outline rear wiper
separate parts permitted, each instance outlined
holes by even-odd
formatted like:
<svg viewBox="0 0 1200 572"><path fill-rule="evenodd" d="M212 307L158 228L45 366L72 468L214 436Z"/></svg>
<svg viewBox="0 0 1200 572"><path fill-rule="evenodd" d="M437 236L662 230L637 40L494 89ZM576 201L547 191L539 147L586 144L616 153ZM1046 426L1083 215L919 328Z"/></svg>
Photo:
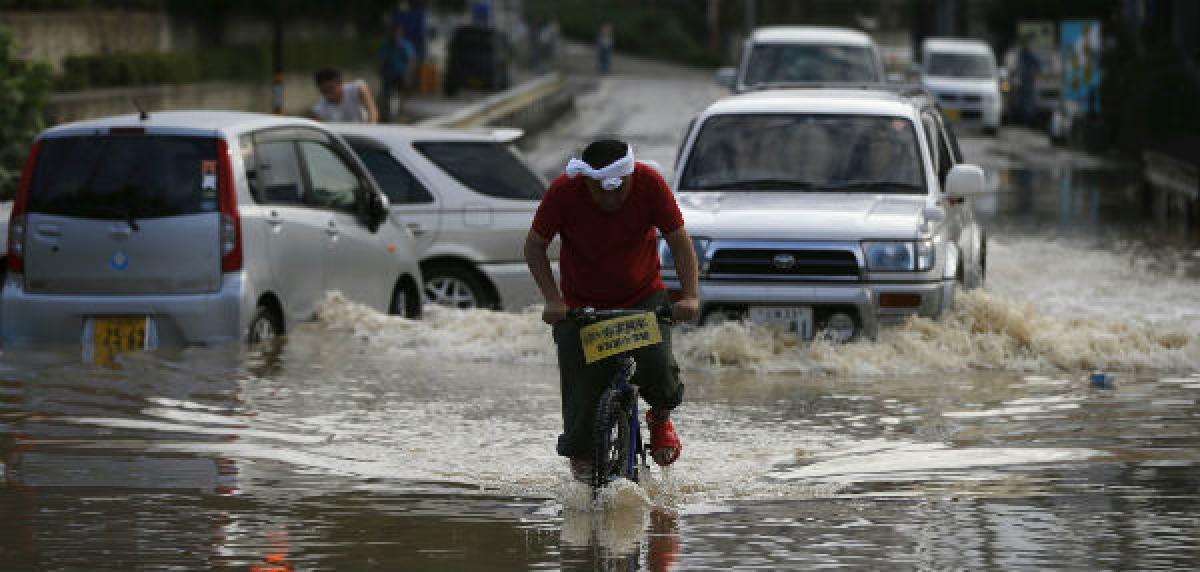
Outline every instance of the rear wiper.
<svg viewBox="0 0 1200 572"><path fill-rule="evenodd" d="M764 179L750 179L710 184L692 188L692 190L727 190L731 189L752 190L812 190L815 186L812 182L786 179L762 178Z"/></svg>
<svg viewBox="0 0 1200 572"><path fill-rule="evenodd" d="M863 191L884 190L922 192L922 186L910 183L894 181L852 181L846 183L822 186L822 190L837 191Z"/></svg>
<svg viewBox="0 0 1200 572"><path fill-rule="evenodd" d="M101 205L96 204L88 206L86 210L105 214L118 216L125 220L133 232L139 232L140 228L135 219L132 208L127 207L123 208L109 205Z"/></svg>

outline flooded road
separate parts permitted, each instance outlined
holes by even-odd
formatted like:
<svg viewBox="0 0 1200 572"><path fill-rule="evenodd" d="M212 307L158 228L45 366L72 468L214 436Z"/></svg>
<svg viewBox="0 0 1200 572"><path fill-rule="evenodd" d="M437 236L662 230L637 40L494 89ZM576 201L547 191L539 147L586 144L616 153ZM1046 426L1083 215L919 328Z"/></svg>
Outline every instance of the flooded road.
<svg viewBox="0 0 1200 572"><path fill-rule="evenodd" d="M674 419L685 445L681 460L667 474L656 470L646 486L614 489L594 508L553 451L561 421L552 339L536 315L431 309L420 323L383 316L330 295L317 322L297 328L281 345L254 350L197 348L123 357L119 371L80 365L77 347L5 353L0 358L0 560L4 570L482 570L975 569L1192 569L1200 558L1200 347L1200 243L1186 230L1160 226L1128 172L1084 157L1031 153L1003 133L1000 139L963 137L967 159L983 163L998 192L975 205L989 230L987 287L959 298L955 312L941 321L915 320L870 342L805 344L749 326L729 324L677 333L676 350L687 375L688 396ZM534 164L548 171L591 134L626 133L646 156L668 168L688 118L721 93L702 73L675 77L606 79L580 100L580 113L531 147ZM1087 377L1095 369L1114 373L1114 383L1096 386ZM649 97L662 92L683 94L669 102Z"/></svg>

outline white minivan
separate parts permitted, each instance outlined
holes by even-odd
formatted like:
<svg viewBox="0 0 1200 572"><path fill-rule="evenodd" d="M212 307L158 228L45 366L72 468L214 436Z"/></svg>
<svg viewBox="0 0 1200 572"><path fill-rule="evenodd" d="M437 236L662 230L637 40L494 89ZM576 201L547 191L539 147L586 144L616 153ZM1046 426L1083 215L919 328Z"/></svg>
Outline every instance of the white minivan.
<svg viewBox="0 0 1200 572"><path fill-rule="evenodd" d="M9 227L6 283L3 291L0 330L6 347L39 343L82 343L85 355L173 344L214 344L239 340L257 341L279 335L299 321L311 319L326 291L335 290L379 311L418 317L421 307L421 279L409 233L388 222L388 202L356 156L341 139L317 123L303 119L234 112L189 111L120 116L63 125L46 130L36 138L16 194Z"/></svg>
<svg viewBox="0 0 1200 572"><path fill-rule="evenodd" d="M999 73L991 47L982 40L950 38L928 38L922 42L920 69L921 84L932 96L946 118L963 126L980 127L987 133L993 133L1000 127L1003 110L1003 102L1001 98Z"/></svg>
<svg viewBox="0 0 1200 572"><path fill-rule="evenodd" d="M759 28L746 40L737 71L727 68L718 71L718 81L729 85L736 94L755 89L840 84L868 84L885 83L886 77L878 47L867 33L847 28L811 26L772 26Z"/></svg>

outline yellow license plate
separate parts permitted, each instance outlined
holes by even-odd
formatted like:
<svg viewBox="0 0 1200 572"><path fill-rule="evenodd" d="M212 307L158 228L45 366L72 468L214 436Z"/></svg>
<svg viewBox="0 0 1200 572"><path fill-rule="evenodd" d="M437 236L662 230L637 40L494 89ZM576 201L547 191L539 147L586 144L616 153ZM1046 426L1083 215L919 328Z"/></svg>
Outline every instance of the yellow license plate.
<svg viewBox="0 0 1200 572"><path fill-rule="evenodd" d="M662 342L662 335L655 314L651 312L644 312L591 324L583 327L580 332L586 363L591 363L615 355Z"/></svg>
<svg viewBox="0 0 1200 572"><path fill-rule="evenodd" d="M134 317L97 317L92 320L90 340L85 338L85 347L90 341L91 357L92 363L103 365L114 365L114 359L118 354L147 349L147 318L142 316Z"/></svg>
<svg viewBox="0 0 1200 572"><path fill-rule="evenodd" d="M960 119L961 115L960 110L952 108L943 108L942 110L943 114L947 120L956 121Z"/></svg>

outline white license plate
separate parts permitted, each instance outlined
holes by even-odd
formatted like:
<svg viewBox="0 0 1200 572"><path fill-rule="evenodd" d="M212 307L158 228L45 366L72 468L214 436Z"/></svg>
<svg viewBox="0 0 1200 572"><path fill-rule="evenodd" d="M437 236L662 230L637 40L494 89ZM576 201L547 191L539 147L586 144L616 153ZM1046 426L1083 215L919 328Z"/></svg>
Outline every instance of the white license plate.
<svg viewBox="0 0 1200 572"><path fill-rule="evenodd" d="M812 338L813 318L812 307L757 306L753 306L749 308L748 316L751 322L769 327L778 328L794 334L803 339L808 339Z"/></svg>

